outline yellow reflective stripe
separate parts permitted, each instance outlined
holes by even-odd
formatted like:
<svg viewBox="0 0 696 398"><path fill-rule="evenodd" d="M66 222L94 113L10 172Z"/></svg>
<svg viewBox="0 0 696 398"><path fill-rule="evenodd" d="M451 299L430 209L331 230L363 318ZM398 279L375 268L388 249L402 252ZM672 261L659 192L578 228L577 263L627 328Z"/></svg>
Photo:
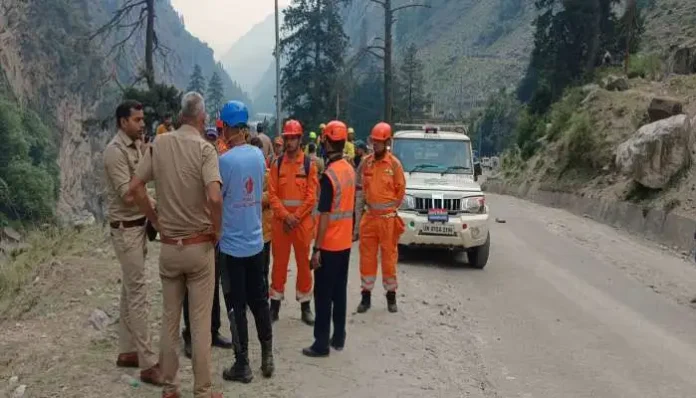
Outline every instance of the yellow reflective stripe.
<svg viewBox="0 0 696 398"><path fill-rule="evenodd" d="M286 206L300 206L302 205L302 201L300 200L283 200L282 203Z"/></svg>
<svg viewBox="0 0 696 398"><path fill-rule="evenodd" d="M377 204L373 204L367 203L367 207L372 210L386 210L397 206L398 205L397 201L392 201L390 202Z"/></svg>
<svg viewBox="0 0 696 398"><path fill-rule="evenodd" d="M330 220L335 221L346 219L348 219L348 218L352 219L353 215L353 211L348 211L346 212L334 212L330 213Z"/></svg>

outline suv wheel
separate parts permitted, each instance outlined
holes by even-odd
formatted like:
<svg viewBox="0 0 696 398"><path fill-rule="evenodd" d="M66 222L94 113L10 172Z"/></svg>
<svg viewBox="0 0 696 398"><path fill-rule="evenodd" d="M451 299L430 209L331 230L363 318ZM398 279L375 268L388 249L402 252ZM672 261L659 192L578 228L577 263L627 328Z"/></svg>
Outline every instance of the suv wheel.
<svg viewBox="0 0 696 398"><path fill-rule="evenodd" d="M490 243L490 233L488 233L486 241L484 245L472 248L467 251L467 255L470 265L475 268L479 269L483 269L486 265L489 257Z"/></svg>

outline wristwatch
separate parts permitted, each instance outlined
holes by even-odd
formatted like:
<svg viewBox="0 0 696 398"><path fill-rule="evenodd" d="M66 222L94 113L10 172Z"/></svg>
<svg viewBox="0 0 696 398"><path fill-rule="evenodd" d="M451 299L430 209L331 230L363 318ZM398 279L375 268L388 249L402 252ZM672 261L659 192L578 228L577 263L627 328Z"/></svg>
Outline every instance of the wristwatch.
<svg viewBox="0 0 696 398"><path fill-rule="evenodd" d="M315 246L314 248L313 246L313 254L317 253L320 249L319 248Z"/></svg>

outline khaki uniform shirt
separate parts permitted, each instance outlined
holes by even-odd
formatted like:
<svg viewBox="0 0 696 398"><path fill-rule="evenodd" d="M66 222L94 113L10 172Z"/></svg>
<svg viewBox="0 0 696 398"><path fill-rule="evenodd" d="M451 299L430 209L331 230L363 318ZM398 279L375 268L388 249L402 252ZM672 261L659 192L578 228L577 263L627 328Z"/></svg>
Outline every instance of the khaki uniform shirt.
<svg viewBox="0 0 696 398"><path fill-rule="evenodd" d="M184 239L212 232L212 224L207 206L206 185L215 182L221 183L217 152L215 147L203 139L197 129L183 124L178 130L160 136L145 154L136 171L136 175L146 183L154 179L157 201L157 210L162 236L174 239Z"/></svg>
<svg viewBox="0 0 696 398"><path fill-rule="evenodd" d="M122 131L120 129L107 146L103 154L107 184L107 191L109 203L108 208L108 219L110 222L119 221L130 221L145 217L135 203L129 205L125 203L124 198L128 191L130 181L137 167L143 156L140 149L141 145L141 140L133 140Z"/></svg>

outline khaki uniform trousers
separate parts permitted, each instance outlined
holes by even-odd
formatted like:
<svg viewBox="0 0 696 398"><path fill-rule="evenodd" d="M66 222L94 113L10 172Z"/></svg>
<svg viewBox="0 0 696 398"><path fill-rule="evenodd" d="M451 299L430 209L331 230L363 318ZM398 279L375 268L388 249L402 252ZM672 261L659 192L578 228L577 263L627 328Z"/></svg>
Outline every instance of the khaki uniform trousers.
<svg viewBox="0 0 696 398"><path fill-rule="evenodd" d="M119 353L137 352L140 369L148 369L157 364L158 359L151 346L151 338L148 319L149 315L149 304L147 296L147 288L145 270L145 258L147 250L147 241L145 227L138 226L130 228L111 228L111 237L117 258L121 265L122 277L120 304L119 347Z"/></svg>
<svg viewBox="0 0 696 398"><path fill-rule="evenodd" d="M161 339L161 368L166 392L177 392L179 383L178 375L179 361L179 334L181 313L184 297L188 289L192 344L192 360L194 379L194 398L210 398L212 391L211 366L211 351L212 337L210 332L211 316L215 283L215 249L212 242L181 246L162 244L159 263L163 300L163 313Z"/></svg>

